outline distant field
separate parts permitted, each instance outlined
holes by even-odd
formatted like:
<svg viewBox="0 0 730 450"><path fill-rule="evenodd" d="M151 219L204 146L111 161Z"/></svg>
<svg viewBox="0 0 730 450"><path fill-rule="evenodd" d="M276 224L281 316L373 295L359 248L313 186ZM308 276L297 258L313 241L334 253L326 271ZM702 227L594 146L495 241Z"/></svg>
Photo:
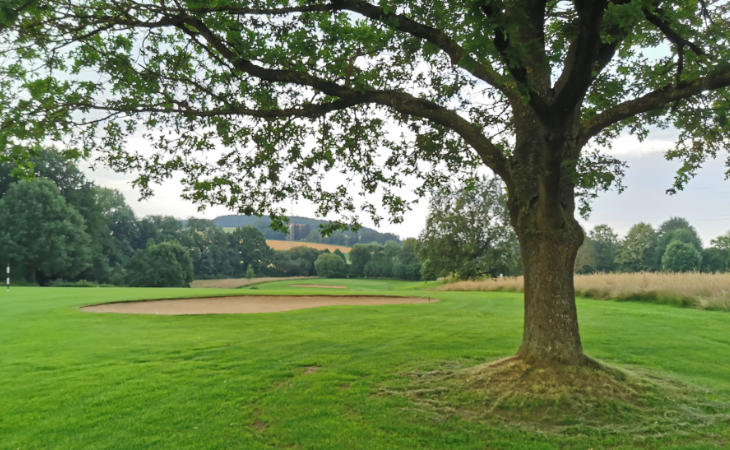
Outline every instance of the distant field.
<svg viewBox="0 0 730 450"><path fill-rule="evenodd" d="M268 282L307 279L312 277L299 276L297 277L269 277L247 278L232 278L222 279L200 280L194 280L189 287L194 288L208 288L231 289Z"/></svg>
<svg viewBox="0 0 730 450"><path fill-rule="evenodd" d="M267 245L275 250L289 250L296 247L307 247L319 250L328 250L332 252L339 250L343 253L350 253L351 248L346 246L329 244L297 241L269 240L267 240Z"/></svg>
<svg viewBox="0 0 730 450"><path fill-rule="evenodd" d="M713 309L730 310L730 273L715 274L697 273L656 273L643 272L639 273L620 273L575 275L575 287L577 295L600 299L641 300L698 307L704 309ZM522 277L505 277L496 279L473 281L461 281L440 286L437 290L452 291L521 291L523 283Z"/></svg>
<svg viewBox="0 0 730 450"><path fill-rule="evenodd" d="M339 250L343 253L349 253L352 247L330 244L299 241L273 240L266 240L268 246L275 250L289 250L296 247L307 247L319 250L328 250L332 252ZM232 232L237 228L231 227L223 227L223 230L228 233Z"/></svg>

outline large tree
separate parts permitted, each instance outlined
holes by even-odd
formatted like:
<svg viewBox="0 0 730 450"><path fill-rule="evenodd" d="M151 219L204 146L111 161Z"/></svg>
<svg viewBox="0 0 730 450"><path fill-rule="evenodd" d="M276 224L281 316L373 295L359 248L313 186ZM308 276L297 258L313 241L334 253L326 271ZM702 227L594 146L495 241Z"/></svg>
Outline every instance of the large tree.
<svg viewBox="0 0 730 450"><path fill-rule="evenodd" d="M24 180L11 184L6 195L0 201L0 264L11 266L13 273L30 282L45 284L57 278L74 279L92 265L92 242L85 230L86 226L82 217L75 209L69 206L53 182L46 179L36 179L31 181Z"/></svg>
<svg viewBox="0 0 730 450"><path fill-rule="evenodd" d="M573 263L584 234L574 216L577 202L614 183L623 166L599 150L623 130L644 137L652 127L677 126L677 144L669 156L684 160L676 181L678 189L705 159L727 148L730 71L728 5L726 1L598 0L551 1L545 0L390 1L344 0L154 0L41 0L10 3L18 8L3 13L0 76L0 145L10 155L22 155L30 140L50 139L102 152L113 168L139 172L137 182L143 193L156 181L183 170L186 196L198 202L224 204L245 213L269 213L279 218L284 200L309 199L318 205L317 213L344 212L350 218L360 209L379 217L373 202L356 194L379 192L388 213L399 219L410 205L398 192L405 176L422 180L417 195L478 164L491 168L508 186L510 218L520 242L525 279L524 337L517 356L531 362L585 364L574 299ZM134 133L144 133L156 150L152 155L126 143ZM324 181L325 175L339 172L344 175Z"/></svg>
<svg viewBox="0 0 730 450"><path fill-rule="evenodd" d="M425 227L419 238L419 255L424 261L423 273L427 280L451 274L462 279L469 279L486 276L515 275L519 272L517 239L509 223L506 193L503 185L498 179L474 177L462 182L445 185L432 194Z"/></svg>

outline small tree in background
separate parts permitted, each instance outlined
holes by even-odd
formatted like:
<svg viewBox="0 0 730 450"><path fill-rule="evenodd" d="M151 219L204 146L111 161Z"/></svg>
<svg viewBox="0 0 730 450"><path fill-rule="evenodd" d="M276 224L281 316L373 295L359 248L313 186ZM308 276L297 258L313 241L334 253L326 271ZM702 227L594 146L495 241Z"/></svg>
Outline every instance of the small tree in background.
<svg viewBox="0 0 730 450"><path fill-rule="evenodd" d="M730 232L729 232L716 238L711 241L712 247L720 249L730 252Z"/></svg>
<svg viewBox="0 0 730 450"><path fill-rule="evenodd" d="M596 226L587 236L593 244L596 258L595 265L596 272L612 272L616 270L616 258L618 250L619 241L618 236L609 225L600 224Z"/></svg>
<svg viewBox="0 0 730 450"><path fill-rule="evenodd" d="M255 277L255 273L253 267L249 264L247 267L245 274L245 277L249 279L253 278Z"/></svg>
<svg viewBox="0 0 730 450"><path fill-rule="evenodd" d="M710 273L723 272L727 271L730 265L730 254L727 250L711 247L702 251L702 260L701 271Z"/></svg>
<svg viewBox="0 0 730 450"><path fill-rule="evenodd" d="M422 264L417 254L418 250L418 239L410 238L403 241L400 251L393 265L393 276L396 278L408 280L420 280L421 276Z"/></svg>
<svg viewBox="0 0 730 450"><path fill-rule="evenodd" d="M662 269L674 272L683 272L699 270L701 265L701 253L691 244L677 240L669 243L662 258Z"/></svg>
<svg viewBox="0 0 730 450"><path fill-rule="evenodd" d="M355 244L352 248L349 254L350 264L350 274L354 277L361 277L365 276L365 268L372 256L373 252L373 246L369 244Z"/></svg>
<svg viewBox="0 0 730 450"><path fill-rule="evenodd" d="M503 185L497 178L485 178L473 177L463 183L447 186L432 193L425 229L419 237L419 255L423 261L423 276L428 279L454 274L459 278L465 279L483 276L511 275L519 273L519 248L516 236L511 226L507 209L507 196Z"/></svg>
<svg viewBox="0 0 730 450"><path fill-rule="evenodd" d="M650 224L643 223L638 223L631 228L618 248L617 262L620 270L626 272L652 271L655 267L654 260L657 243L656 233Z"/></svg>
<svg viewBox="0 0 730 450"><path fill-rule="evenodd" d="M663 270L663 257L669 244L674 241L680 241L692 245L697 251L701 253L703 249L702 241L694 227L690 225L686 219L678 217L672 217L661 224L657 231L657 245L655 251L655 270Z"/></svg>
<svg viewBox="0 0 730 450"><path fill-rule="evenodd" d="M260 230L249 226L235 229L230 235L229 238L237 260L239 265L239 274L245 275L247 266L252 266L255 272L260 272L271 263L272 255L272 249L267 245L266 240Z"/></svg>
<svg viewBox="0 0 730 450"><path fill-rule="evenodd" d="M326 278L341 278L346 276L347 270L345 263L340 256L330 253L323 253L318 256L314 264L315 264L316 271L318 276Z"/></svg>
<svg viewBox="0 0 730 450"><path fill-rule="evenodd" d="M126 283L131 286L172 287L188 287L193 278L193 265L192 260L187 250L177 242L164 242L157 244L151 243L143 250L138 250L126 266L127 276Z"/></svg>
<svg viewBox="0 0 730 450"><path fill-rule="evenodd" d="M39 282L44 285L56 278L73 279L91 266L92 253L90 236L84 231L86 227L82 217L75 209L68 205L55 184L48 179L36 179L29 181L22 181L11 184L7 193L0 201L0 246L2 250L2 263L9 264L15 268L16 273L30 282Z"/></svg>

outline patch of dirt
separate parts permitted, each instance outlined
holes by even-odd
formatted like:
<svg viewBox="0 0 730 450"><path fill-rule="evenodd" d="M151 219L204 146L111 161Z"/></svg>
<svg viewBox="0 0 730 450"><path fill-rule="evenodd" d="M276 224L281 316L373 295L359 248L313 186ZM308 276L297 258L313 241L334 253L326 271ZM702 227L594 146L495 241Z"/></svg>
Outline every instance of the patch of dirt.
<svg viewBox="0 0 730 450"><path fill-rule="evenodd" d="M315 373L322 369L322 368L323 367L314 365L315 366L307 366L303 367L303 372L302 372L304 375L311 374Z"/></svg>
<svg viewBox="0 0 730 450"><path fill-rule="evenodd" d="M288 286L292 287L313 288L318 288L339 289L347 289L347 286L343 285L334 285L314 284L291 284Z"/></svg>
<svg viewBox="0 0 730 450"><path fill-rule="evenodd" d="M356 296L238 296L234 297L199 298L110 303L83 307L82 311L101 313L145 314L162 315L236 314L261 313L268 313L329 306L348 305L374 305L432 303L431 299L410 297Z"/></svg>
<svg viewBox="0 0 730 450"><path fill-rule="evenodd" d="M264 422L257 419L251 425L252 428L258 431L264 431L268 428L268 424Z"/></svg>

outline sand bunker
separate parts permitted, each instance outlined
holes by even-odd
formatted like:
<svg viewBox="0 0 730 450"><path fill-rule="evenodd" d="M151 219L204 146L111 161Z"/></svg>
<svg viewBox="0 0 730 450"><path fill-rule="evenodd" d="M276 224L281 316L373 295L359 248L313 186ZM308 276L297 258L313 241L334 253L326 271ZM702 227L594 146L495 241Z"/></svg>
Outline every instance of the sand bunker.
<svg viewBox="0 0 730 450"><path fill-rule="evenodd" d="M347 286L343 285L334 285L314 284L291 284L288 286L292 287L313 288L319 288L340 289L347 289Z"/></svg>
<svg viewBox="0 0 730 450"><path fill-rule="evenodd" d="M346 305L372 305L395 304L430 303L436 300L423 298L403 297L347 296L239 296L235 297L201 298L111 303L80 308L85 311L101 313L150 314L169 315L224 314L268 313L325 306Z"/></svg>

